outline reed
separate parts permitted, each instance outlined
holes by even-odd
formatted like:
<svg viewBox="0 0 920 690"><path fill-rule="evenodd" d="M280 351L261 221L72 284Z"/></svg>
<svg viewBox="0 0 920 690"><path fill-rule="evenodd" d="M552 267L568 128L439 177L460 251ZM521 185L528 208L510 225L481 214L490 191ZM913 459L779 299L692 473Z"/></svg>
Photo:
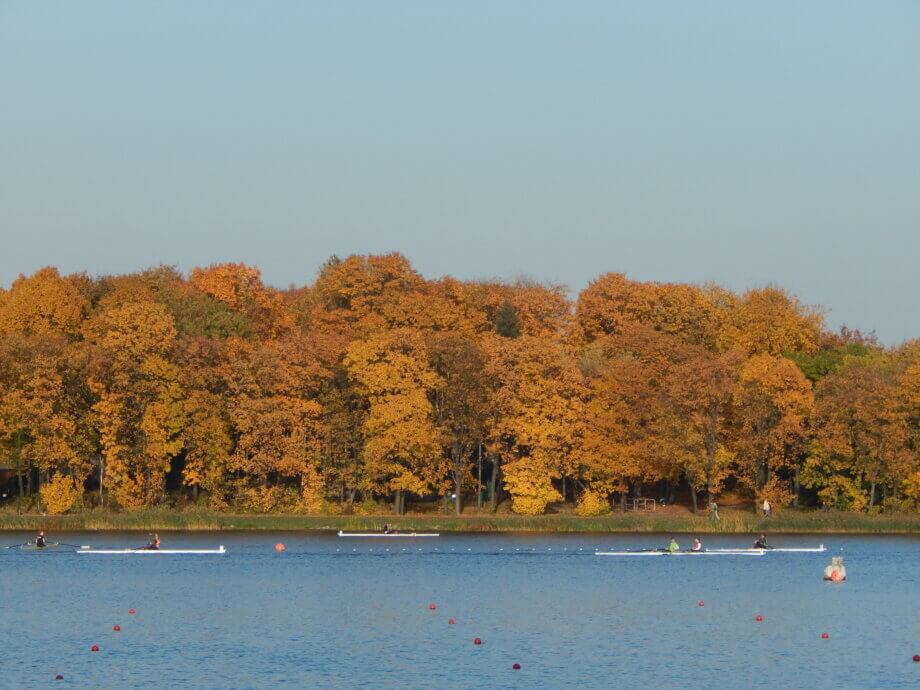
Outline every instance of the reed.
<svg viewBox="0 0 920 690"><path fill-rule="evenodd" d="M855 513L784 510L765 520L748 511L723 509L719 523L712 523L705 515L662 511L655 513L615 513L597 517L582 517L569 514L526 516L507 514L477 514L460 516L435 514L336 516L264 514L226 514L199 508L181 510L161 508L127 512L95 510L62 516L48 516L0 511L0 530L104 531L117 530L145 532L158 531L214 531L223 530L282 531L343 530L369 531L380 530L385 523L398 529L450 532L623 532L674 533L749 533L762 532L920 534L920 514L908 514L873 516Z"/></svg>

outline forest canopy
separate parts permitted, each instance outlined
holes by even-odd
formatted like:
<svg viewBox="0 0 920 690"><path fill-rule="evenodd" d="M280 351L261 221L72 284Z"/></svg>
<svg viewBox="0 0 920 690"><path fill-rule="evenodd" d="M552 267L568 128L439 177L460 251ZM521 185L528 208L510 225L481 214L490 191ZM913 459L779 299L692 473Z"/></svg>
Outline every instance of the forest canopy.
<svg viewBox="0 0 920 690"><path fill-rule="evenodd" d="M564 288L533 283L424 278L400 253L329 258L310 285L279 290L264 284L259 269L237 263L195 268L187 276L168 266L120 276L63 275L48 266L0 291L0 470L8 476L9 491L53 514L101 504L123 510L196 501L226 511L340 513L384 502L399 513L407 504L451 504L458 514L467 502L537 516L567 501L583 516L608 512L618 500L644 495L693 507L729 489L755 505L766 498L777 508L795 505L858 511L917 510L920 499L920 339L889 348L855 330L827 331L822 312L772 284L738 294L717 285L640 282L612 272L593 280L573 301Z"/></svg>

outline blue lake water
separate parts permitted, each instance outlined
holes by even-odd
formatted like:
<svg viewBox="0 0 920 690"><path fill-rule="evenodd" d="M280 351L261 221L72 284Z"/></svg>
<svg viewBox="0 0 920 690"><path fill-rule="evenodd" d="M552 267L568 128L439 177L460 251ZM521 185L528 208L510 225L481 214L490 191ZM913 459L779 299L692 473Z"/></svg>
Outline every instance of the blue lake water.
<svg viewBox="0 0 920 690"><path fill-rule="evenodd" d="M64 549L40 553L0 550L0 688L431 688L920 688L920 665L910 659L920 652L920 538L773 535L773 546L814 546L823 541L830 550L817 554L768 554L762 557L605 558L592 555L595 548L637 549L665 544L669 535L449 535L434 539L346 540L331 534L187 533L162 535L165 548L227 546L224 556L83 556ZM59 541L105 547L136 546L138 535L114 533L53 534ZM822 581L822 570L836 553L844 554L849 580L837 585ZM706 538L707 547L750 546L748 537ZM0 533L4 545L23 542L32 534ZM284 554L273 551L276 541L287 545Z"/></svg>

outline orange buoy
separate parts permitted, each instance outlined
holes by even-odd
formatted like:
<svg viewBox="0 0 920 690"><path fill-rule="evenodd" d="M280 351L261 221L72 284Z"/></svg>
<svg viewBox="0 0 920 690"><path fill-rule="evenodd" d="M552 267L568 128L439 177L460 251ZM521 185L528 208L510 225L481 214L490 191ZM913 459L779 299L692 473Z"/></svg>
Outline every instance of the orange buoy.
<svg viewBox="0 0 920 690"><path fill-rule="evenodd" d="M755 616L755 621L758 622L762 622L763 620L763 616L758 614L758 615Z"/></svg>
<svg viewBox="0 0 920 690"><path fill-rule="evenodd" d="M275 551L279 553L284 552L286 548L284 544L279 542L280 543L276 543L274 547Z"/></svg>
<svg viewBox="0 0 920 690"><path fill-rule="evenodd" d="M451 617L450 619L449 617L448 624L450 625L454 625L455 623L455 619Z"/></svg>
<svg viewBox="0 0 920 690"><path fill-rule="evenodd" d="M821 634L821 638L824 639L829 639L829 635L826 631Z"/></svg>
<svg viewBox="0 0 920 690"><path fill-rule="evenodd" d="M429 603L428 608L433 611L434 610L436 610L436 604L434 603Z"/></svg>
<svg viewBox="0 0 920 690"><path fill-rule="evenodd" d="M519 663L515 663L512 665L512 669L515 670L519 670L521 669L521 665Z"/></svg>
<svg viewBox="0 0 920 690"><path fill-rule="evenodd" d="M113 631L118 632L122 631L121 630L120 625L117 624L113 626Z"/></svg>
<svg viewBox="0 0 920 690"><path fill-rule="evenodd" d="M473 640L474 645L481 645L482 642L480 638L479 637L475 637Z"/></svg>
<svg viewBox="0 0 920 690"><path fill-rule="evenodd" d="M838 570L832 570L830 577L831 581L838 583L842 581L843 577L842 573Z"/></svg>
<svg viewBox="0 0 920 690"><path fill-rule="evenodd" d="M91 650L93 652L98 652L99 650L99 646L97 645L92 645Z"/></svg>
<svg viewBox="0 0 920 690"><path fill-rule="evenodd" d="M134 608L130 608L128 611L128 612L130 615L134 615L136 612Z"/></svg>

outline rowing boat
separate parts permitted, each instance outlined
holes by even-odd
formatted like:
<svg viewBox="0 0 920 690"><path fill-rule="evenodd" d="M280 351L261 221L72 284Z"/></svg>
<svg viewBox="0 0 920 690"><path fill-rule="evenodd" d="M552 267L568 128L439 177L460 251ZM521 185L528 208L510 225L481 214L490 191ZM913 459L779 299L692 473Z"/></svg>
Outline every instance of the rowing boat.
<svg viewBox="0 0 920 690"><path fill-rule="evenodd" d="M338 537L352 537L375 538L380 537L384 538L399 537L409 538L432 537L440 537L439 533L425 533L411 532L389 533L376 532L372 533L347 533L340 530L338 533Z"/></svg>
<svg viewBox="0 0 920 690"><path fill-rule="evenodd" d="M738 550L708 551L681 551L669 552L665 550L646 550L644 551L596 551L595 555L600 556L642 557L653 556L764 556L764 551Z"/></svg>
<svg viewBox="0 0 920 690"><path fill-rule="evenodd" d="M731 552L737 552L741 551L748 552L761 551L765 552L788 553L822 553L827 551L827 549L822 543L819 547L813 548L772 548L760 549L756 548L718 549L710 549L707 551L722 552L726 551Z"/></svg>
<svg viewBox="0 0 920 690"><path fill-rule="evenodd" d="M38 546L33 542L29 543L23 544L18 547L18 548L25 551L41 551L51 549L56 549L60 544L56 542L47 542L45 546L41 547Z"/></svg>
<svg viewBox="0 0 920 690"><path fill-rule="evenodd" d="M129 555L194 555L223 554L227 553L225 548L222 544L218 549L145 549L141 548L129 549L104 549L82 548L76 553L85 554Z"/></svg>

